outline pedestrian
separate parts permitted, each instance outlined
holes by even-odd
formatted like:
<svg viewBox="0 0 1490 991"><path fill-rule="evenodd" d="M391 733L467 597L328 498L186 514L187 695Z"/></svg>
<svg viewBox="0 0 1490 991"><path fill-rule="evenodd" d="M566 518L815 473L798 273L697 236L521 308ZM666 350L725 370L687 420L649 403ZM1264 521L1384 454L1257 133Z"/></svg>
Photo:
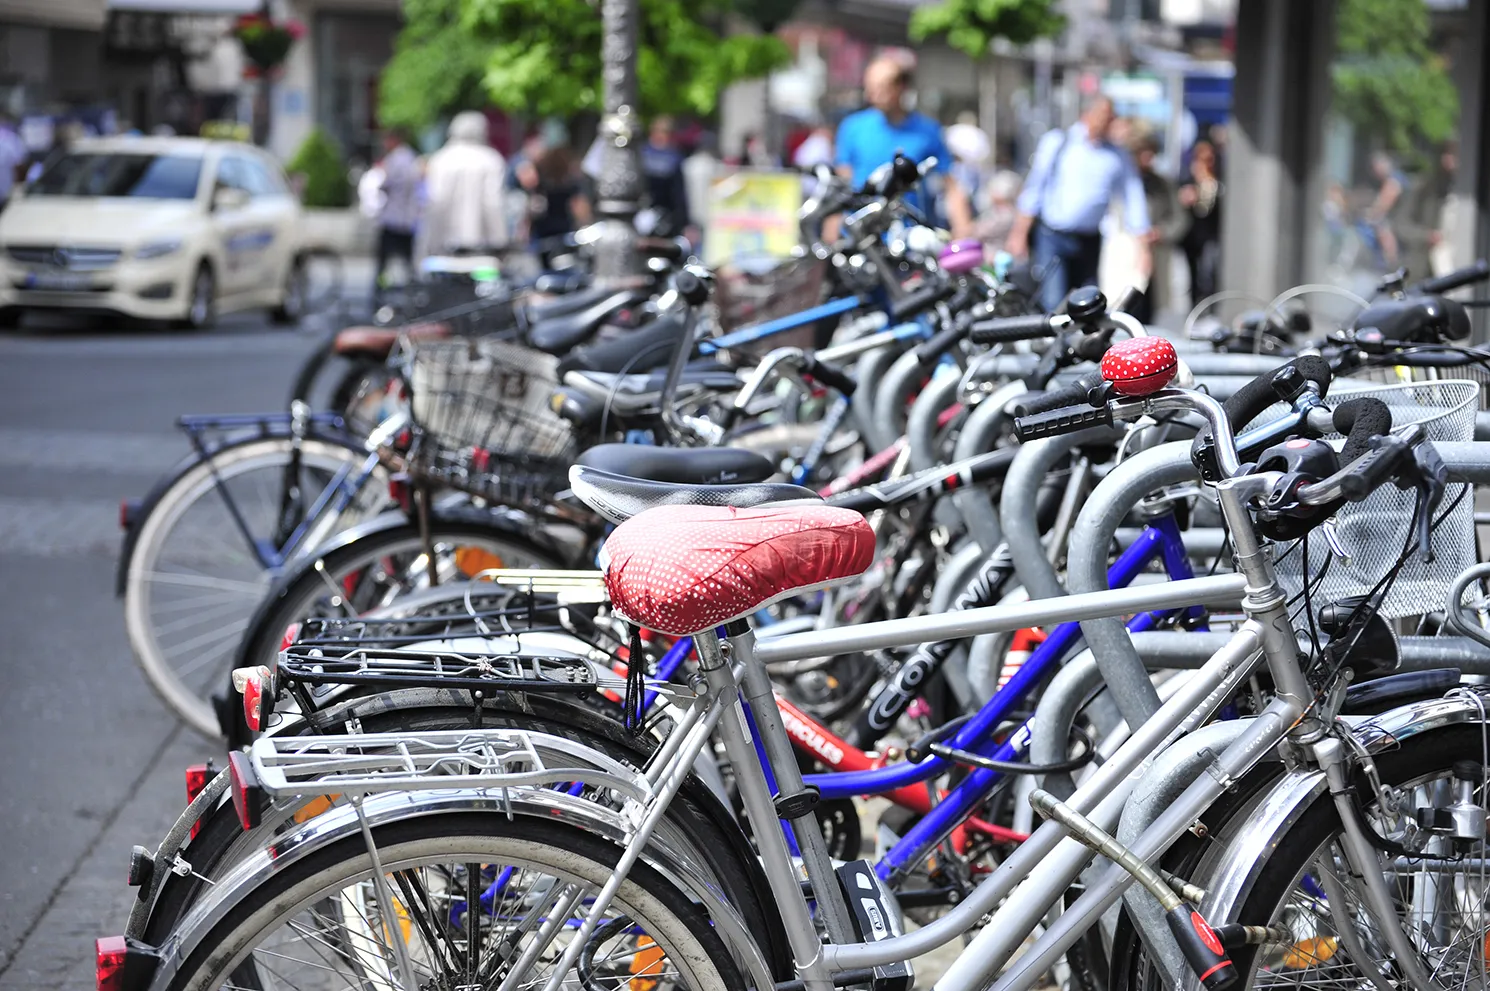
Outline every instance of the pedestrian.
<svg viewBox="0 0 1490 991"><path fill-rule="evenodd" d="M718 156L718 139L713 131L701 131L692 152L684 161L682 167L686 190L686 197L695 227L705 226L708 221L712 185L719 174L721 162Z"/></svg>
<svg viewBox="0 0 1490 991"><path fill-rule="evenodd" d="M384 155L374 167L380 175L376 215L378 239L373 292L375 307L379 303L388 284L387 275L390 262L397 259L405 266L405 280L411 279L414 269L414 241L419 218L418 196L421 173L418 156L403 132L395 128L385 132L383 141Z"/></svg>
<svg viewBox="0 0 1490 991"><path fill-rule="evenodd" d="M992 260L1000 253L1007 251L1007 242L1018 216L1017 200L1021 189L1022 181L1019 175L1011 170L1004 169L993 174L985 185L987 207L979 212L974 223L974 235L983 243L985 258Z"/></svg>
<svg viewBox="0 0 1490 991"><path fill-rule="evenodd" d="M882 56L872 61L864 72L864 95L869 106L846 116L840 124L835 141L835 155L839 171L860 188L874 170L892 161L898 152L920 163L930 156L938 159L933 172L943 178L943 209L951 225L954 238L971 235L971 208L966 194L950 175L951 157L939 123L907 106L912 74L902 61ZM934 204L923 204L914 190L905 195L905 202L914 209L933 210ZM836 226L824 236L836 237Z"/></svg>
<svg viewBox="0 0 1490 991"><path fill-rule="evenodd" d="M504 202L506 169L505 158L489 144L487 118L477 110L459 113L452 120L445 145L429 157L426 172L427 207L423 227L423 254L449 254L490 252L504 247L508 240L508 228Z"/></svg>
<svg viewBox="0 0 1490 991"><path fill-rule="evenodd" d="M1189 225L1181 241L1190 277L1191 307L1217 291L1219 267L1220 223L1223 188L1217 169L1217 156L1214 148L1207 140L1196 141L1191 151L1189 177L1177 192L1178 201L1188 215Z"/></svg>
<svg viewBox="0 0 1490 991"><path fill-rule="evenodd" d="M644 234L669 237L684 233L691 225L691 215L683 169L684 155L675 145L673 122L669 116L658 116L650 124L647 141L640 148L640 162L646 189L646 209L637 217L638 229Z"/></svg>
<svg viewBox="0 0 1490 991"><path fill-rule="evenodd" d="M591 208L583 187L582 176L567 145L558 144L545 148L532 162L533 177L531 186L525 185L528 195L528 234L531 246L546 269L553 255L564 252L544 242L570 233L591 222Z"/></svg>
<svg viewBox="0 0 1490 991"><path fill-rule="evenodd" d="M1371 156L1371 169L1378 185L1374 199L1364 213L1364 223L1370 234L1374 235L1379 262L1384 270L1393 270L1401 264L1401 251L1396 231L1404 217L1409 202L1410 180L1399 168L1387 152L1378 151Z"/></svg>
<svg viewBox="0 0 1490 991"><path fill-rule="evenodd" d="M1139 239L1134 264L1140 273L1152 272L1146 236L1150 228L1144 187L1129 153L1108 140L1115 114L1111 99L1098 95L1087 102L1080 119L1068 128L1052 130L1039 140L1019 201L1019 216L1008 238L1008 249L1015 258L1030 258L1041 279L1041 301L1047 310L1058 308L1071 288L1096 284L1103 243L1101 224L1116 197L1124 203L1124 219L1128 232Z"/></svg>
<svg viewBox="0 0 1490 991"><path fill-rule="evenodd" d="M1157 137L1149 129L1139 129L1133 140L1133 155L1145 193L1150 229L1143 237L1147 242L1150 258L1150 269L1145 290L1128 312L1145 324L1153 323L1158 314L1170 308L1174 303L1172 284L1173 254L1175 247L1189 227L1189 216L1180 205L1174 184L1155 170L1160 149Z"/></svg>
<svg viewBox="0 0 1490 991"><path fill-rule="evenodd" d="M948 172L968 200L972 214L976 217L986 205L985 185L989 160L991 156L991 143L986 133L972 123L960 122L946 128L944 138L953 160Z"/></svg>
<svg viewBox="0 0 1490 991"><path fill-rule="evenodd" d="M0 114L0 210L3 210L11 195L23 164L28 160L28 150L17 132L13 121L8 115Z"/></svg>

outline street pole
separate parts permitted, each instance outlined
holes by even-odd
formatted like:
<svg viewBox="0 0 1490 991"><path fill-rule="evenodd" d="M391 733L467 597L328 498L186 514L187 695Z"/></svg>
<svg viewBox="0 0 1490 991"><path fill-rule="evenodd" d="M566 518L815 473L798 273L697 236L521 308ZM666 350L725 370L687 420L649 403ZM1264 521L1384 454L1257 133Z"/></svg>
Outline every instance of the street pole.
<svg viewBox="0 0 1490 991"><path fill-rule="evenodd" d="M642 273L634 247L636 233L634 223L643 190L637 145L642 129L637 111L638 89L636 76L638 0L602 0L603 37L602 44L604 112L599 131L603 141L601 173L597 181L597 214L601 219L602 235L596 246L594 270L598 280L616 282Z"/></svg>

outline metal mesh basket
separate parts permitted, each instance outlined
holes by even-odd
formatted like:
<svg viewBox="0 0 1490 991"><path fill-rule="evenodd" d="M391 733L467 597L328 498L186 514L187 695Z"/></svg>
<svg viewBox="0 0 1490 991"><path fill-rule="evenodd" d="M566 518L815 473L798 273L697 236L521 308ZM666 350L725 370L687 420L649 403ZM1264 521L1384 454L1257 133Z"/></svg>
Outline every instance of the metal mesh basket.
<svg viewBox="0 0 1490 991"><path fill-rule="evenodd" d="M785 261L765 272L752 273L733 266L722 266L717 273L714 301L718 309L720 330L724 333L803 311L823 303L827 262L810 256ZM809 325L799 330L773 336L754 349L763 352L772 348L793 345L812 348L814 328Z"/></svg>
<svg viewBox="0 0 1490 991"><path fill-rule="evenodd" d="M412 418L419 431L409 459L411 472L474 494L503 499L525 499L547 495L564 487L563 478L575 450L570 425L551 410L550 399L557 384L557 359L547 353L505 342L483 339L466 341L408 341L405 346Z"/></svg>
<svg viewBox="0 0 1490 991"><path fill-rule="evenodd" d="M1461 380L1475 383L1479 388L1478 407L1482 410L1490 410L1490 369L1474 363L1442 368L1395 365L1364 369L1352 374L1351 379L1388 384L1398 384L1406 382L1423 382Z"/></svg>
<svg viewBox="0 0 1490 991"><path fill-rule="evenodd" d="M1315 528L1306 539L1309 571L1314 580L1310 595L1316 609L1345 597L1369 592L1400 558L1411 534L1417 493L1388 484L1360 503L1346 503L1332 520L1336 541L1348 557L1336 555L1324 527ZM1409 555L1382 603L1380 614L1388 619L1442 610L1449 583L1476 560L1473 503L1462 485L1450 485L1434 516L1443 518L1433 533L1434 561L1422 563L1415 552ZM1422 424L1429 442L1460 442L1472 440L1481 387L1473 381L1454 380L1381 386L1341 379L1331 389L1330 398L1336 401L1363 395L1381 399L1391 410L1394 427ZM1303 548L1290 541L1274 544L1273 553L1280 583L1292 599L1301 595L1305 578Z"/></svg>

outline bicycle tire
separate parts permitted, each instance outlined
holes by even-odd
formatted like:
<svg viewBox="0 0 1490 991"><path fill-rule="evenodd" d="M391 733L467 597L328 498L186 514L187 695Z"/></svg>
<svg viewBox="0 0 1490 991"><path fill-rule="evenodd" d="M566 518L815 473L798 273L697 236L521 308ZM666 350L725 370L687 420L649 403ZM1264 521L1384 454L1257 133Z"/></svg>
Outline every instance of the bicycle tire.
<svg viewBox="0 0 1490 991"><path fill-rule="evenodd" d="M436 705L419 697L430 693L393 693L355 700L327 711L317 730L307 726L306 732L337 732L354 719L362 732L415 732L426 729L479 728L520 728L578 740L619 761L641 768L656 750L655 740L626 733L614 720L571 701L529 694L497 693L483 699L479 725L469 692L450 690L448 702ZM703 783L690 776L668 810L668 819L692 842L697 854L758 940L774 973L790 976L792 959L779 921L762 907L771 904L770 889L753 851L731 813ZM242 830L231 802L225 800L202 817L198 832L181 852L196 874L215 880L243 853L259 849L262 837ZM157 891L143 935L147 943L158 945L206 886L198 876L170 873Z"/></svg>
<svg viewBox="0 0 1490 991"><path fill-rule="evenodd" d="M1239 921L1262 926L1275 920L1321 849L1342 829L1331 795L1323 792L1296 821L1264 861L1239 914ZM1383 782L1392 787L1448 772L1455 761L1482 762L1485 743L1481 726L1455 725L1405 738L1398 749L1376 756L1376 766ZM1130 925L1120 928L1120 935L1131 943L1113 954L1114 967L1122 966L1110 986L1138 991L1155 991L1166 986L1161 969L1150 964L1145 947ZM1242 825L1258 791L1254 788L1221 826L1206 819L1210 830L1201 855L1189 857L1193 872L1187 875L1203 889L1225 843ZM1245 987L1271 987L1279 985L1258 979L1259 947L1250 946L1232 950L1230 954ZM1354 786L1363 805L1372 802L1370 782L1358 772ZM1302 972L1307 967L1291 967L1298 974L1284 979L1287 986L1310 986ZM1326 962L1349 953L1336 937L1325 937L1336 941ZM1357 972L1355 986L1369 986L1369 982ZM1305 950L1293 959L1308 963ZM1343 978L1325 978L1326 983L1334 984Z"/></svg>
<svg viewBox="0 0 1490 991"><path fill-rule="evenodd" d="M217 722L208 693L221 678L204 678L199 690L171 665L169 651L184 649L163 644L152 605L159 562L184 520L207 513L219 513L230 535L236 532L224 505L208 501L217 499L221 487L244 481L251 472L284 472L293 442L287 435L233 440L181 469L148 504L125 548L126 559L121 565L126 633L132 650L147 680L164 703L194 730L209 737L218 735ZM334 473L339 468L361 462L367 455L357 447L322 438L306 438L300 442L301 462L314 472ZM231 589L226 586L239 584L232 579L202 576L199 581L218 581L223 587L213 594L222 596L231 591L253 600L242 610L243 629L263 594L271 588L272 580L260 563L251 568L244 563L243 572L258 571L249 587ZM203 615L195 610L169 623L188 622L187 630L198 628L200 623L225 616L226 606ZM206 653L212 644L191 645L200 635L188 640L193 664L218 655ZM386 498L386 483L375 477L363 489L381 502ZM232 636L237 615L215 625L225 638ZM232 566L229 554L208 561L208 566L228 570ZM229 662L232 655L230 646L222 651Z"/></svg>
<svg viewBox="0 0 1490 991"><path fill-rule="evenodd" d="M393 821L372 830L385 873L423 864L506 864L552 872L551 877L599 889L614 874L617 846L569 826L522 817L509 820L504 815L454 813ZM369 875L372 863L361 836L352 835L278 871L229 910L197 946L168 984L169 991L197 991L217 987L228 974L241 973L260 938L295 919L306 906L324 903L331 892L343 892ZM635 922L690 979L687 986L698 991L739 991L746 984L705 913L675 884L644 863L636 865L622 885L614 907ZM338 961L317 950L319 970L330 971ZM277 953L275 966L284 970L287 954ZM362 977L353 976L347 986L367 986ZM404 939L408 943L419 930L411 925ZM431 910L428 922L445 922Z"/></svg>

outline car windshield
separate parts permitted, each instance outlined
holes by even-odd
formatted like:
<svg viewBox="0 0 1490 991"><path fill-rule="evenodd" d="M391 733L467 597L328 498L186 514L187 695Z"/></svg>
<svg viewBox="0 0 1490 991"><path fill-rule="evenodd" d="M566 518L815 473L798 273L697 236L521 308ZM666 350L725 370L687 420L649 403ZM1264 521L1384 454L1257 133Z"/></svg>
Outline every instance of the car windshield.
<svg viewBox="0 0 1490 991"><path fill-rule="evenodd" d="M27 190L29 195L89 197L121 197L176 200L189 200L195 198L203 162L201 156L183 154L109 153L70 153L53 162Z"/></svg>

